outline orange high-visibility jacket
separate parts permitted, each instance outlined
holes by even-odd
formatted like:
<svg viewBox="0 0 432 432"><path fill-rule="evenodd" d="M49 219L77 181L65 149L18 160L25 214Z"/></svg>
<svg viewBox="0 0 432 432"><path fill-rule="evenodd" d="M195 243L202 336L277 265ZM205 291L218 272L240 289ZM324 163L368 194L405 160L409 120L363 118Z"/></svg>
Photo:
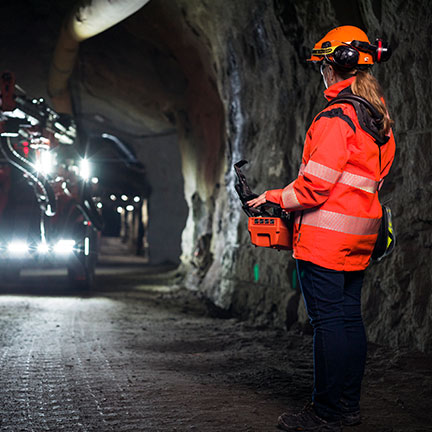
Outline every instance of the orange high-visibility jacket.
<svg viewBox="0 0 432 432"><path fill-rule="evenodd" d="M363 270L368 266L377 237L382 212L378 197L378 187L389 171L395 155L395 142L392 132L388 142L381 147L381 165L379 154L379 148L372 137L360 127L354 107L350 104L341 102L328 107L316 116L307 133L300 170L297 179L283 189L267 191L266 200L278 202L286 211L295 211L294 237L293 244L294 258L308 261L323 267L340 271L350 271ZM331 100L354 81L355 77L334 84L324 92L327 99Z"/></svg>

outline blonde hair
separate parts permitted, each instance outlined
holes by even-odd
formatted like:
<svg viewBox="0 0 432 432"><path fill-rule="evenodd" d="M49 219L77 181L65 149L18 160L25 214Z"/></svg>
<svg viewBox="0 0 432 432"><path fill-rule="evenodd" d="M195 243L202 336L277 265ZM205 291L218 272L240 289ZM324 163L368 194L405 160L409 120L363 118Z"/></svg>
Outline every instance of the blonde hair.
<svg viewBox="0 0 432 432"><path fill-rule="evenodd" d="M352 92L356 95L362 97L370 102L378 112L382 115L382 119L380 123L380 135L383 136L387 135L390 131L393 122L383 100L383 92L381 87L376 78L372 75L370 71L360 70L343 71L339 68L332 65L334 68L336 73L344 79L355 76L356 78L351 85Z"/></svg>
<svg viewBox="0 0 432 432"><path fill-rule="evenodd" d="M383 92L380 85L374 76L368 71L363 71L359 70L356 74L356 78L351 85L352 92L356 95L364 98L369 101L382 116L380 135L387 135L390 131L391 126L393 122L391 119L387 109L383 100Z"/></svg>

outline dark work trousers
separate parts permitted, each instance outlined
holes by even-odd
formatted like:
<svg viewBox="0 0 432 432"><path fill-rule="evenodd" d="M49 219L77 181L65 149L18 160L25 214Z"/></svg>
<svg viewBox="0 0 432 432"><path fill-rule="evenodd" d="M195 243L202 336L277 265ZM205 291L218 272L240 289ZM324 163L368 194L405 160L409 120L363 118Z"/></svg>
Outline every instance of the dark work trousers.
<svg viewBox="0 0 432 432"><path fill-rule="evenodd" d="M327 269L306 261L297 260L297 269L301 288L309 318L314 330L314 386L312 398L315 410L318 415L328 420L340 419L341 413L341 399L345 410L354 411L358 410L367 349L366 336L361 314L361 290L365 271L344 272Z"/></svg>

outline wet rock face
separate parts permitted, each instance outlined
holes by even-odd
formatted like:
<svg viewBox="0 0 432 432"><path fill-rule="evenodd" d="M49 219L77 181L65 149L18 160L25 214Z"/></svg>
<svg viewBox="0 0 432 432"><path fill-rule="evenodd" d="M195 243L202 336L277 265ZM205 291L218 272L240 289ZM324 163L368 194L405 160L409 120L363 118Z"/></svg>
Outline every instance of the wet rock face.
<svg viewBox="0 0 432 432"><path fill-rule="evenodd" d="M207 183L206 194L190 191L189 221L183 236L183 260L187 273L186 283L201 290L218 306L258 323L271 324L286 328L303 327L307 320L296 280L295 266L290 254L250 246L245 217L242 213L234 189L233 163L243 158L251 162L245 172L255 192L284 186L295 177L299 166L304 135L313 117L324 105L320 73L304 60L316 40L336 25L353 24L365 28L372 40L379 36L388 38L395 50L389 63L375 67L375 73L384 88L393 119L398 149L395 163L380 196L384 200L391 199L398 239L397 251L384 262L369 268L364 289L364 314L370 340L393 345L408 345L424 350L432 349L431 294L431 267L429 263L432 240L430 208L431 178L430 142L431 138L429 100L431 62L424 55L431 43L428 18L428 2L419 1L415 10L405 3L389 2L384 9L378 2L360 1L341 2L336 0L326 2L269 0L222 3L202 0L177 0L175 5L181 9L181 20L192 29L187 36L189 43L198 48L201 60L206 62L223 106L223 170L214 185ZM200 256L207 254L201 267L193 264L194 251ZM199 146L211 145L205 137Z"/></svg>

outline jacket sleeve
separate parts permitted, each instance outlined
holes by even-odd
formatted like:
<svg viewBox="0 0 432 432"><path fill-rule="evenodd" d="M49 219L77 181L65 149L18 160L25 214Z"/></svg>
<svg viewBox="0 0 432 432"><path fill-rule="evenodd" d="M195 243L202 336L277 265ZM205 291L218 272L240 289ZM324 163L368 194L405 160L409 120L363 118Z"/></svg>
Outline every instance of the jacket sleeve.
<svg viewBox="0 0 432 432"><path fill-rule="evenodd" d="M280 192L279 204L288 211L300 210L321 205L328 199L331 191L337 182L348 160L349 154L347 147L348 139L354 135L355 128L341 109L323 111L327 115L318 115L309 132L306 139L303 156L303 163L297 178ZM274 199L272 191L268 194Z"/></svg>

